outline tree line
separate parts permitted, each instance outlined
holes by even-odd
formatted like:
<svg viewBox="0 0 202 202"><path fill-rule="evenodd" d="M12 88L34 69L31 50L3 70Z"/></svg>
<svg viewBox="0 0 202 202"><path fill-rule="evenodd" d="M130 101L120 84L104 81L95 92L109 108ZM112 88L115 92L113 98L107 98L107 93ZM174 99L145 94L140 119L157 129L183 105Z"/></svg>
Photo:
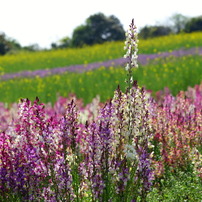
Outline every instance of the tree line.
<svg viewBox="0 0 202 202"><path fill-rule="evenodd" d="M198 31L202 31L202 16L194 17L190 18L185 16L181 14L175 14L169 18L169 25L162 25L146 26L142 28L141 29L139 35L140 37L145 39L154 37L167 35L172 34L178 34L183 32L185 33L189 33Z"/></svg>
<svg viewBox="0 0 202 202"><path fill-rule="evenodd" d="M87 45L100 44L109 41L118 41L125 40L125 31L119 19L115 15L106 16L102 13L99 13L92 15L87 18L84 24L80 25L73 30L72 38L67 36L58 41L51 44L51 49L58 49L72 47L81 47ZM144 39L172 34L177 34L182 32L189 33L197 31L202 31L202 16L194 17L190 18L180 14L175 14L169 18L169 25L147 25L143 27L139 30L139 37ZM36 51L40 50L39 45L35 44L28 46L22 47L16 40L8 38L5 33L1 32L0 35L0 55L4 55L8 53L12 53L16 51L22 50L29 51Z"/></svg>

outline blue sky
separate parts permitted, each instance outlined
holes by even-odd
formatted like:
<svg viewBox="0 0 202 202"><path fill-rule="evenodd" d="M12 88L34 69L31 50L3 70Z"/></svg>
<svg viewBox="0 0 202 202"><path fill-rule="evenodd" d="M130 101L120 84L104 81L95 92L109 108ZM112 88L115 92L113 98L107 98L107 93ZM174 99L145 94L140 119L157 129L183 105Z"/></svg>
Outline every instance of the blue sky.
<svg viewBox="0 0 202 202"><path fill-rule="evenodd" d="M133 17L138 29L146 25L164 24L169 17L176 13L179 13L189 17L193 17L202 15L202 0L165 0L125 0L121 1L117 0L103 0L99 1L93 0L29 0L0 0L0 31L2 31L8 36L17 40L22 46L38 43L41 48L48 47L50 44L66 36L71 37L74 29L78 26L84 23L87 18L91 15L100 12L104 13L106 16L115 15L120 20L124 27L124 29L127 29Z"/></svg>

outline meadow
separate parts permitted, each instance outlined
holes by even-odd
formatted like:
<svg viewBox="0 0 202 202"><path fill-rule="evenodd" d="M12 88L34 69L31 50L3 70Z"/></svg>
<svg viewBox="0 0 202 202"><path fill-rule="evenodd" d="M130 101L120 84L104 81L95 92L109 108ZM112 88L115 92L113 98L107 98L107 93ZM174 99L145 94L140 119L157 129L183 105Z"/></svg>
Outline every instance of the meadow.
<svg viewBox="0 0 202 202"><path fill-rule="evenodd" d="M78 98L83 99L84 104L90 103L95 96L100 96L101 102L103 102L112 97L115 89L120 85L121 89L124 90L126 85L125 80L126 73L123 67L112 67L109 68L101 67L99 69L82 73L73 73L69 72L62 74L58 74L42 78L38 76L34 78L25 78L13 79L5 81L1 81L0 86L0 101L9 104L16 102L21 98L27 98L34 100L37 95L43 103L51 102L52 104L56 101L58 96L68 97L69 94L75 94ZM140 65L139 69L134 69L133 73L134 79L138 81L138 84L153 92L153 96L157 92L164 89L165 87L169 88L172 94L175 95L181 90L186 90L189 86L193 87L201 82L202 78L202 72L201 68L202 60L200 56L194 55L196 56L186 56L179 58L171 57L164 59L157 59L149 64L144 66Z"/></svg>
<svg viewBox="0 0 202 202"><path fill-rule="evenodd" d="M47 69L72 65L83 64L88 64L94 62L99 62L112 59L123 57L124 53L123 47L125 43L121 41L119 42L112 42L99 45L95 45L91 47L88 46L83 48L72 49L72 48L62 50L58 50L35 52L32 53L28 52L23 52L16 55L12 55L0 56L0 75L4 73L11 73L28 70L32 71L39 69ZM148 54L166 52L170 52L174 50L182 49L182 48L186 49L194 47L202 47L202 32L195 32L197 33L186 34L172 35L150 39L144 40L140 38L139 45L139 54Z"/></svg>
<svg viewBox="0 0 202 202"><path fill-rule="evenodd" d="M83 64L121 57L126 53L129 60L127 67L101 67L97 70L80 73L67 73L49 76L42 78L38 76L34 78L18 78L0 82L0 136L0 201L72 201L81 202L113 201L140 202L177 201L202 201L202 135L201 131L202 119L202 69L202 58L198 55L191 55L179 57L158 58L136 68L137 37L133 23L128 32L133 34L127 36L126 50L123 49L124 42L116 42L79 49L72 49L31 53L23 53L1 57L0 62L2 73L16 72L29 69L50 68L75 64ZM139 53L155 53L193 47L202 47L202 33L193 33L169 36L146 40L142 40L138 43Z"/></svg>

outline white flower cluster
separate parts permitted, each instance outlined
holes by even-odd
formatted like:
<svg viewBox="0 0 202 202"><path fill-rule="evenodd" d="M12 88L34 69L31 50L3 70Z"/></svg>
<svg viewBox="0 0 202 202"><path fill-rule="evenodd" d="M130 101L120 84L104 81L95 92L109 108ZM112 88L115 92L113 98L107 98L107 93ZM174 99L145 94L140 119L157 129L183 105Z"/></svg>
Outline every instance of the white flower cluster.
<svg viewBox="0 0 202 202"><path fill-rule="evenodd" d="M127 159L134 160L138 158L138 156L135 149L133 145L126 144L128 145L125 145L124 153L125 153Z"/></svg>
<svg viewBox="0 0 202 202"><path fill-rule="evenodd" d="M138 65L137 61L138 55L137 56L138 48L138 41L137 28L134 24L134 20L132 20L132 22L129 27L129 30L126 31L126 39L124 48L126 51L126 55L125 53L124 57L129 59L129 61L126 66L125 68L127 71L131 69L132 67L136 67L137 69Z"/></svg>

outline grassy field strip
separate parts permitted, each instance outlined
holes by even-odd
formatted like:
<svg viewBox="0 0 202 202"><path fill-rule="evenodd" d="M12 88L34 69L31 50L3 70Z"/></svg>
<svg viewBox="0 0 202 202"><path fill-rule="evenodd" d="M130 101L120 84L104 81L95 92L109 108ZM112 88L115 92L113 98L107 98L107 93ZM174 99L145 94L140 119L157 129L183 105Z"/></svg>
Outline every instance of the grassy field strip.
<svg viewBox="0 0 202 202"><path fill-rule="evenodd" d="M71 93L75 93L78 98L82 98L85 104L91 102L94 97L100 95L102 102L108 99L113 95L113 92L117 87L119 83L121 87L124 91L126 73L124 67L111 67L110 68L102 67L96 70L86 72L81 74L70 72L57 75L48 76L43 78L37 76L34 78L29 78L13 79L0 82L0 101L10 103L18 101L21 98L28 98L32 100L37 96L45 103L50 102L54 103L58 94L62 96L67 96ZM200 83L202 80L202 72L201 68L202 64L202 57L197 55L195 56L186 56L179 58L174 57L162 58L157 58L151 63L145 66L140 66L140 68L134 70L134 79L138 81L139 85L144 86L149 90L156 92L165 88L163 87L168 87L175 96L180 90L186 90L188 86L193 86Z"/></svg>
<svg viewBox="0 0 202 202"><path fill-rule="evenodd" d="M115 66L123 66L126 64L127 60L124 58L120 58L116 59L110 60L103 62L93 63L82 65L73 65L66 67L59 67L50 69L46 69L31 71L23 71L15 73L5 74L4 74L0 76L0 80L4 80L13 79L21 77L33 77L37 76L42 77L49 76L55 74L62 74L65 72L74 72L81 73L95 69L96 69L102 66L106 67ZM141 65L145 65L159 58L169 57L171 56L180 57L188 55L202 55L202 48L190 48L192 49L182 50L177 50L170 52L165 52L157 54L140 54L138 57L138 61Z"/></svg>

